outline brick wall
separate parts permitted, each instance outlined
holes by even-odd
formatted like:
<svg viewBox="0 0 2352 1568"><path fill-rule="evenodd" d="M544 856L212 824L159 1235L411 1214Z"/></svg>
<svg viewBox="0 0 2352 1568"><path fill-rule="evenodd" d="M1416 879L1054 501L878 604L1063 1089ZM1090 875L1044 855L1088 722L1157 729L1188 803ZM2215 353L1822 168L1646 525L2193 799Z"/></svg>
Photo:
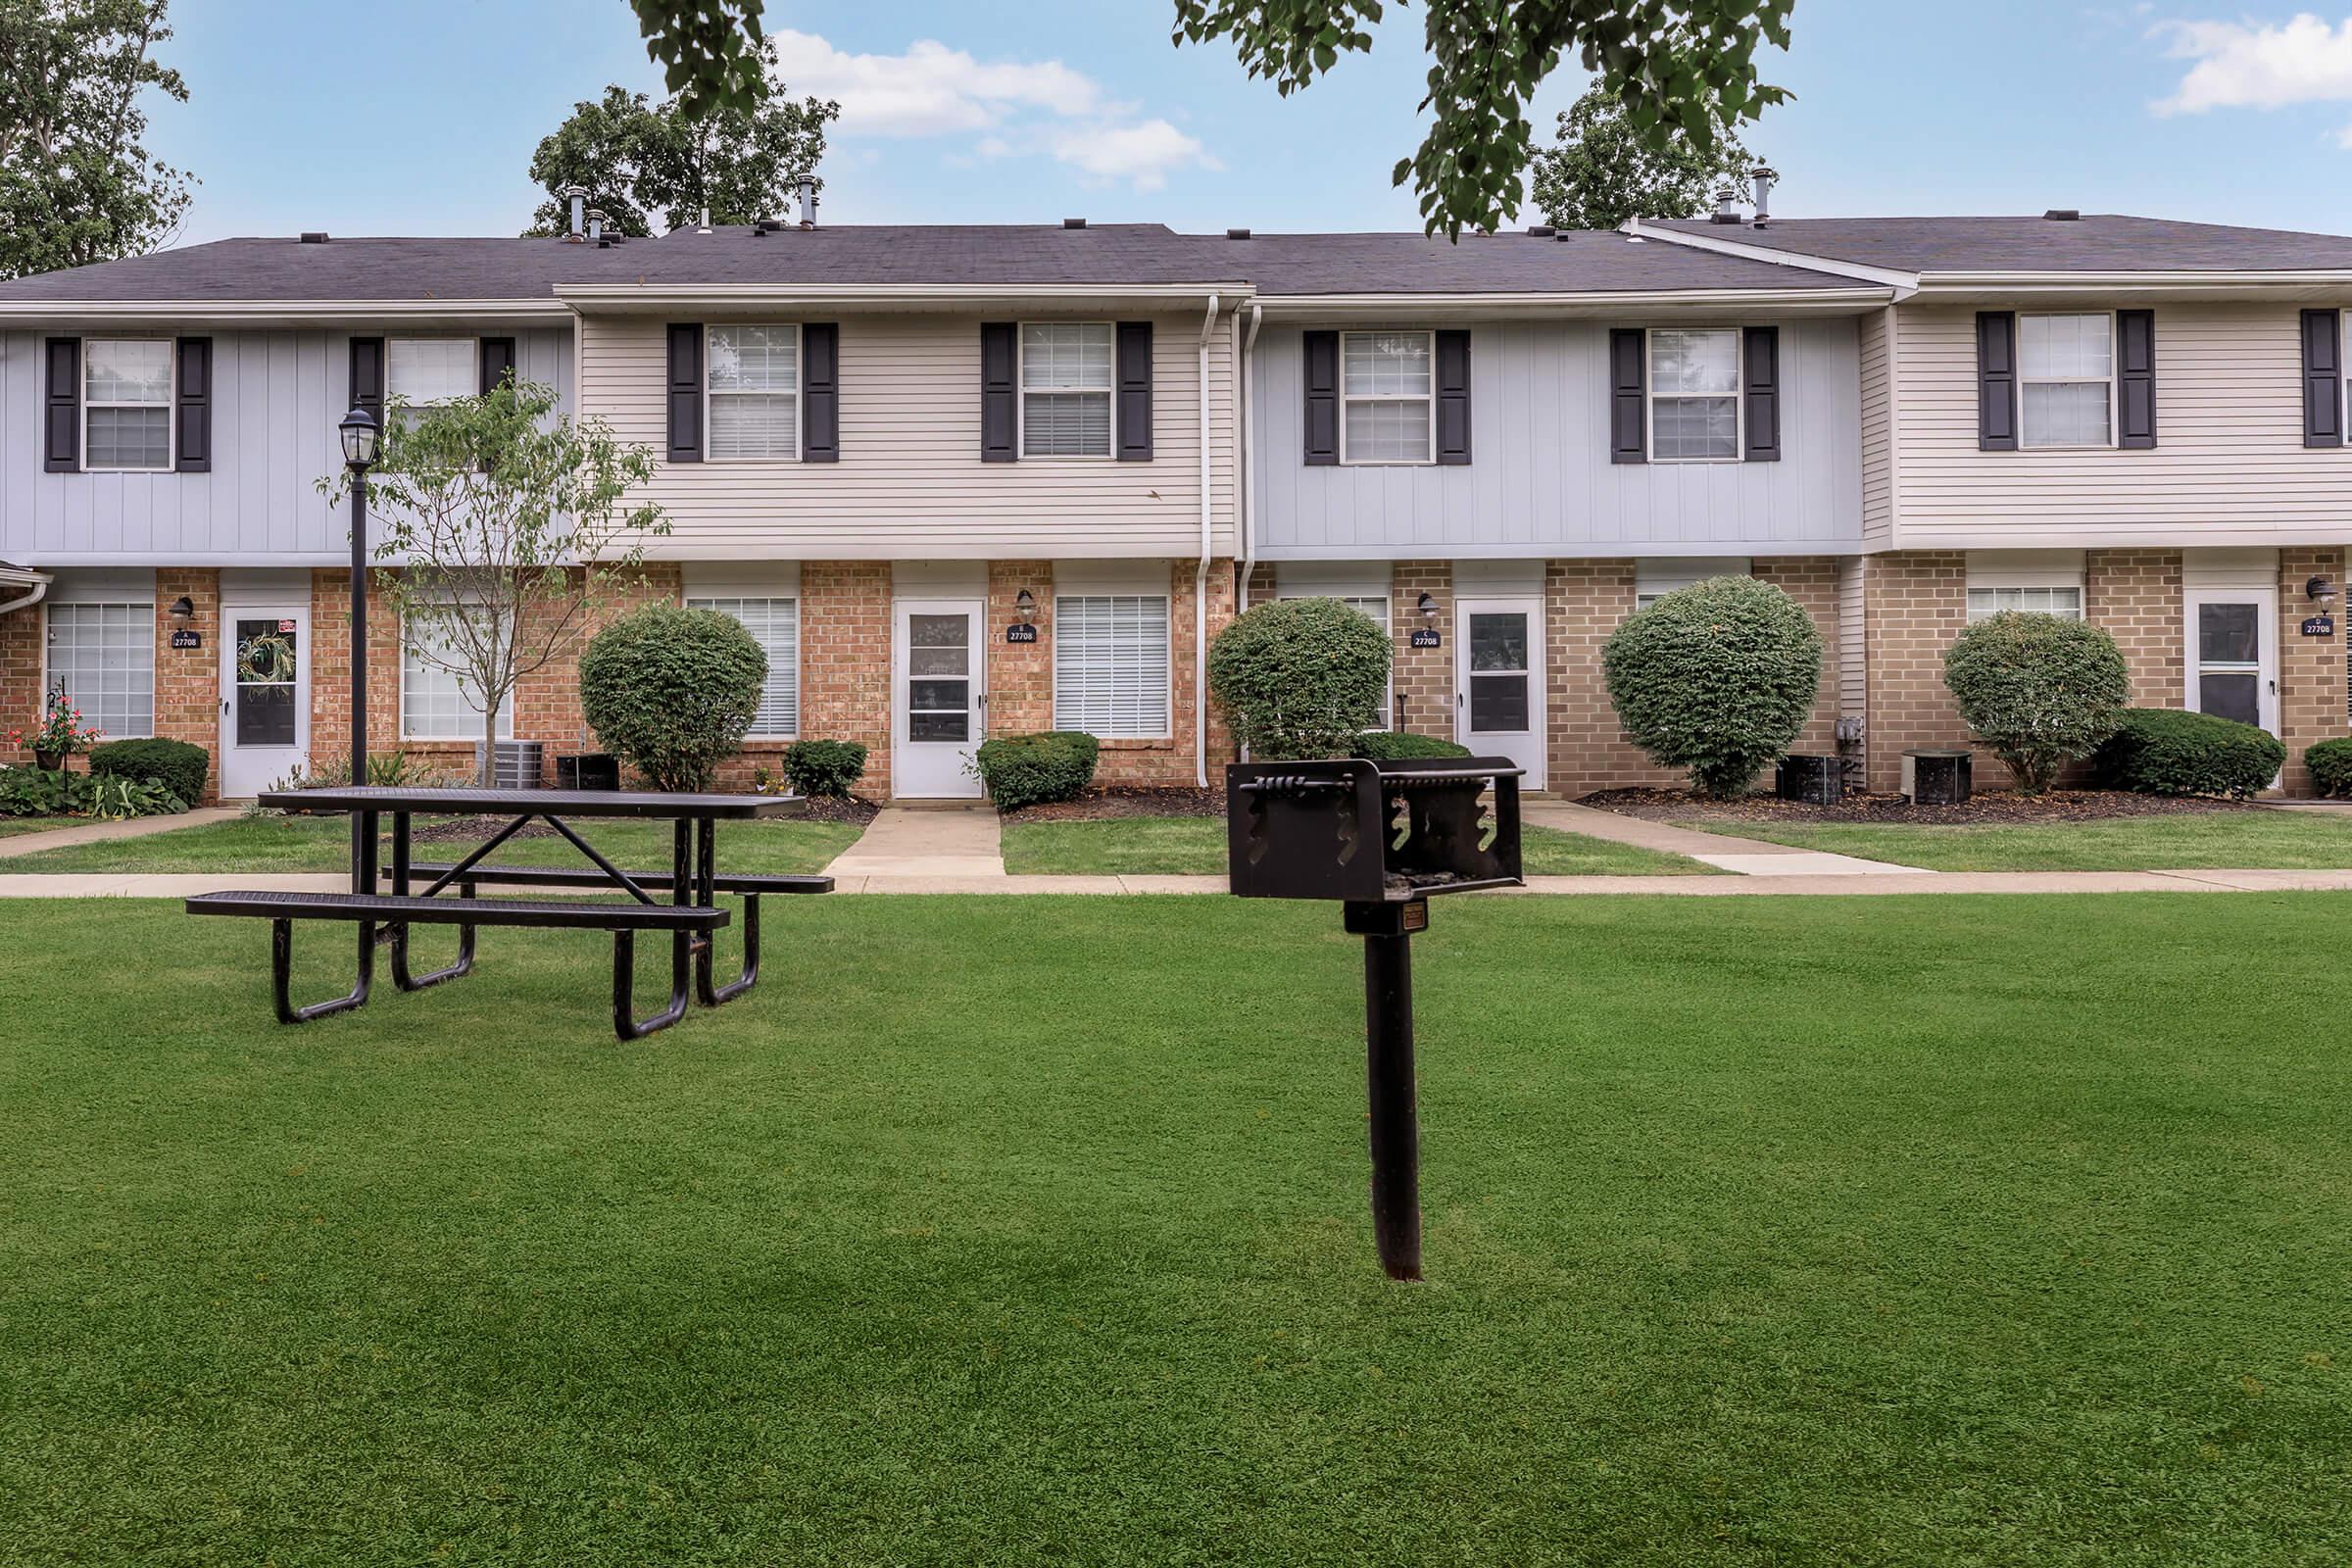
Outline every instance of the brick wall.
<svg viewBox="0 0 2352 1568"><path fill-rule="evenodd" d="M1970 745L1969 735L1943 683L1942 656L1966 625L1966 558L1962 552L1906 552L1868 556L1864 562L1864 631L1868 675L1867 730L1869 789L1885 794L1898 789L1903 749Z"/></svg>
<svg viewBox="0 0 2352 1568"><path fill-rule="evenodd" d="M2132 707L2178 709L2183 705L2185 689L2181 554L2174 550L2090 550L2085 557L2085 620L2110 632L2124 657L2130 678Z"/></svg>
<svg viewBox="0 0 2352 1568"><path fill-rule="evenodd" d="M1000 735L1045 732L1054 728L1054 583L1050 561L1001 561L988 564L987 608L981 632L986 651L989 734ZM1037 642L1017 644L1005 641L1005 629L1020 621L1018 595L1025 589L1033 596Z"/></svg>
<svg viewBox="0 0 2352 1568"><path fill-rule="evenodd" d="M807 562L801 569L801 625L802 659L801 732L807 738L856 741L868 747L867 770L856 791L866 798L886 799L890 792L892 569L889 562Z"/></svg>
<svg viewBox="0 0 2352 1568"><path fill-rule="evenodd" d="M2329 608L2334 613L2335 631L2328 637L2302 637L2301 622L2323 609L2306 596L2306 582L2314 575L2324 576L2342 594L2346 553L2341 547L2310 548L2289 547L2280 551L2278 585L2279 623L2278 630L2280 736L2290 751L2279 784L2288 795L2311 795L2314 788L2302 755L2308 746L2348 733L2343 601L2340 597Z"/></svg>
<svg viewBox="0 0 2352 1568"><path fill-rule="evenodd" d="M1636 608L1636 564L1630 559L1552 561L1544 575L1545 657L1547 667L1547 787L1554 793L1571 797L1608 788L1678 785L1685 780L1681 771L1657 766L1627 741L1607 692L1602 671L1602 647Z"/></svg>
<svg viewBox="0 0 2352 1568"><path fill-rule="evenodd" d="M1395 638L1392 689L1401 705L1400 727L1410 733L1450 741L1454 738L1456 715L1452 660L1454 617L1451 563L1445 561L1396 563L1392 577L1391 624ZM1419 598L1429 593L1437 609L1434 624L1442 633L1441 648L1417 649L1410 647L1410 631L1432 623L1420 612Z"/></svg>
<svg viewBox="0 0 2352 1568"><path fill-rule="evenodd" d="M1189 786L1197 782L1194 739L1196 673L1196 612L1194 586L1199 563L1180 559L1170 565L1170 737L1164 740L1104 740L1096 777L1102 784ZM1235 613L1235 568L1231 560L1211 560L1206 578L1208 596L1206 631L1211 642ZM1212 784L1233 753L1229 728L1211 705L1206 755Z"/></svg>
<svg viewBox="0 0 2352 1568"><path fill-rule="evenodd" d="M1751 570L1756 579L1778 586L1792 597L1812 620L1822 639L1822 683L1812 710L1790 751L1827 754L1836 752L1836 722L1841 709L1838 685L1840 635L1838 600L1839 562L1835 558L1782 558L1754 561ZM1762 782L1768 788L1771 781L1768 773Z"/></svg>
<svg viewBox="0 0 2352 1568"><path fill-rule="evenodd" d="M157 737L202 746L208 754L207 802L219 799L220 753L220 613L219 570L212 568L168 567L157 570L155 587L154 731ZM172 633L182 628L201 634L201 648L173 649ZM184 625L172 617L171 607L183 595L191 601L195 613Z"/></svg>
<svg viewBox="0 0 2352 1568"><path fill-rule="evenodd" d="M0 761L23 764L31 760L29 749L8 746L4 735L10 729L31 729L40 722L42 704L41 678L45 615L40 605L0 615ZM16 591L0 590L15 598Z"/></svg>

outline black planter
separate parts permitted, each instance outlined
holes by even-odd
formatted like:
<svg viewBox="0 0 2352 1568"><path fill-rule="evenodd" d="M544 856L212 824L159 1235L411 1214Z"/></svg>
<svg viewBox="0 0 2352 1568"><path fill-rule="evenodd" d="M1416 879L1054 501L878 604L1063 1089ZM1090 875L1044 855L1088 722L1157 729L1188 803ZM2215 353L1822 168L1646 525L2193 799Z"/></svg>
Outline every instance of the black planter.
<svg viewBox="0 0 2352 1568"><path fill-rule="evenodd" d="M1843 758L1831 754L1789 754L1777 765L1775 794L1778 799L1821 806L1836 806L1841 801L1844 790L1845 763Z"/></svg>
<svg viewBox="0 0 2352 1568"><path fill-rule="evenodd" d="M610 754L584 754L569 756L559 756L556 760L557 788L564 790L589 790L617 791L619 787L619 763L617 758Z"/></svg>
<svg viewBox="0 0 2352 1568"><path fill-rule="evenodd" d="M1902 793L1914 805L1959 805L1971 799L1973 753L1965 749L1915 749L1902 753Z"/></svg>

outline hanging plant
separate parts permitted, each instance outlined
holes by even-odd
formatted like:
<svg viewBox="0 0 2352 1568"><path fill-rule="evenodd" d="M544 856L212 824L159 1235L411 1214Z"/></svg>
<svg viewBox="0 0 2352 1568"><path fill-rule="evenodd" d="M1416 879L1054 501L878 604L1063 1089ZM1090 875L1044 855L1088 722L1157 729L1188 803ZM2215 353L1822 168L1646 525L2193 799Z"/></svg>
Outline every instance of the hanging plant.
<svg viewBox="0 0 2352 1568"><path fill-rule="evenodd" d="M238 678L242 683L261 684L290 683L296 676L296 655L291 640L282 633L268 632L240 641L238 653Z"/></svg>

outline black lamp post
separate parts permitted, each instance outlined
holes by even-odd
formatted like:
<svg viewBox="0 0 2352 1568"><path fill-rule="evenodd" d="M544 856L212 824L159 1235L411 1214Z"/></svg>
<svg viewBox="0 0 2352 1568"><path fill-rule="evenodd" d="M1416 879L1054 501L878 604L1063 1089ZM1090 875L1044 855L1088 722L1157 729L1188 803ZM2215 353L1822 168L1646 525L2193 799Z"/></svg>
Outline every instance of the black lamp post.
<svg viewBox="0 0 2352 1568"><path fill-rule="evenodd" d="M366 589L367 558L367 471L376 460L380 430L376 419L363 408L355 407L338 424L342 448L351 478L351 564L350 700L352 735L351 783L356 788L368 781L367 741L368 638ZM354 893L372 894L375 877L373 820L368 813L354 812Z"/></svg>

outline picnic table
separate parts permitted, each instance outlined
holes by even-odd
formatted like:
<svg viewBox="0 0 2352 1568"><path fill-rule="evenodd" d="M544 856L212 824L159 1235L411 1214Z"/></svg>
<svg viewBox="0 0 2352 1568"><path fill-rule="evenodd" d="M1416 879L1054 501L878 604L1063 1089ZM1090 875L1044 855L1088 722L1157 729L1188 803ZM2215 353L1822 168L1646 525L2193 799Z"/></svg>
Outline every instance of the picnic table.
<svg viewBox="0 0 2352 1568"><path fill-rule="evenodd" d="M369 998L377 946L389 948L393 983L402 991L420 991L473 972L478 926L610 930L613 937L612 1006L615 1032L623 1041L642 1038L683 1018L691 993L712 1007L750 991L759 977L760 895L828 893L833 880L825 876L725 873L717 870L716 825L781 815L803 803L799 796L361 786L263 793L258 805L288 811L347 811L354 815L352 890L338 895L226 890L188 898L187 913L270 919L272 924L271 973L278 1020L294 1024L362 1006ZM297 1006L290 998L292 928L296 920L349 921L358 926L357 980L350 993L324 1002ZM667 820L674 825L671 864L665 871L623 871L570 826L565 817ZM506 816L508 824L457 861L421 863L413 858L413 820L416 814ZM640 1019L633 1005L634 938L639 930L668 933L672 942L670 998L663 1009ZM590 862L576 867L497 866L486 863L489 855L535 819L546 822ZM731 917L715 901L722 891L744 897L743 960L739 976L721 985L714 974L714 935ZM421 975L409 962L409 928L417 924L457 925L460 951L453 963ZM627 901L484 899L476 891L484 884L621 893ZM389 864L380 863L380 822L389 815L392 827Z"/></svg>

